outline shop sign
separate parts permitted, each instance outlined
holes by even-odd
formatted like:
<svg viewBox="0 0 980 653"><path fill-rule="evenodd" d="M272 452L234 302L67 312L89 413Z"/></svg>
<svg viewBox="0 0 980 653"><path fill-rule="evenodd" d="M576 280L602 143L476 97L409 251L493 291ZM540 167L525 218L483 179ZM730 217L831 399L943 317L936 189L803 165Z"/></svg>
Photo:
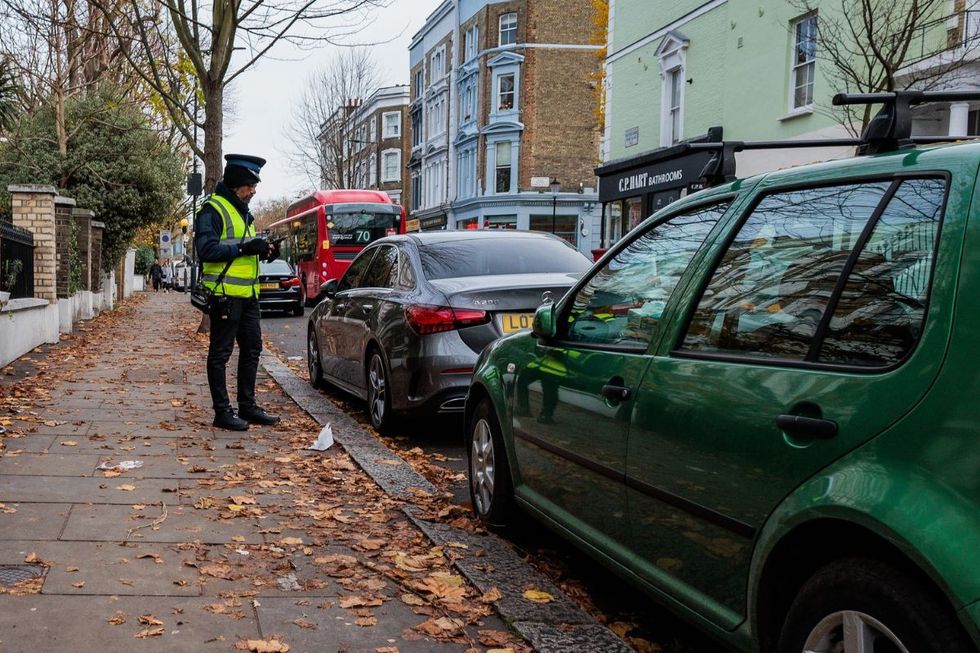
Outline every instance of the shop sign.
<svg viewBox="0 0 980 653"><path fill-rule="evenodd" d="M686 188L699 183L699 177L712 156L712 152L697 152L695 153L645 166L629 169L600 178L599 185L599 198L602 203L624 198L680 188Z"/></svg>

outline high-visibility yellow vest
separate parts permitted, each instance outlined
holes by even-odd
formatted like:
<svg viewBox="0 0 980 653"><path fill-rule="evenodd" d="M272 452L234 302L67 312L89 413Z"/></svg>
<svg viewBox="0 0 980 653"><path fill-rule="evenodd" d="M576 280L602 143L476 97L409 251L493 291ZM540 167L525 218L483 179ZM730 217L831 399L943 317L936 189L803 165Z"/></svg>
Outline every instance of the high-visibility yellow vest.
<svg viewBox="0 0 980 653"><path fill-rule="evenodd" d="M220 285L215 284L228 262L203 262L203 284L218 295L248 298L258 296L259 257L255 255L243 255L234 259ZM218 195L210 195L203 203L214 208L222 219L221 244L239 245L245 233L245 243L255 236L253 225L246 226L244 218L227 199Z"/></svg>

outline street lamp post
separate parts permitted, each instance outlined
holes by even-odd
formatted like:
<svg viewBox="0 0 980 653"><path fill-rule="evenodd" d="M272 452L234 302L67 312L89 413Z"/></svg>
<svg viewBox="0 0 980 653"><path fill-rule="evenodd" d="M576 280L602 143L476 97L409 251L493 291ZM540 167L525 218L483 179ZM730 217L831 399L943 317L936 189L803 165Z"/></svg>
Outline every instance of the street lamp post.
<svg viewBox="0 0 980 653"><path fill-rule="evenodd" d="M550 182L550 190L552 194L552 234L556 234L556 218L557 196L560 190L560 184L558 180L553 177Z"/></svg>

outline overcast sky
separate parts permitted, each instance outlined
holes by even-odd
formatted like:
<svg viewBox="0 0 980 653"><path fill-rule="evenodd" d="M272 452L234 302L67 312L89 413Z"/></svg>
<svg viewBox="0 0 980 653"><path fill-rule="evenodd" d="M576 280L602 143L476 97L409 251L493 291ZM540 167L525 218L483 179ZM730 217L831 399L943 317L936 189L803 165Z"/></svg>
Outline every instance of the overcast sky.
<svg viewBox="0 0 980 653"><path fill-rule="evenodd" d="M306 185L305 178L290 171L283 152L289 147L284 133L291 111L311 71L327 63L340 52L340 48L327 45L320 51L302 52L285 44L259 65L242 75L233 87L228 101L234 102L232 124L227 127L223 145L223 153L241 153L261 156L269 160L261 174L263 182L259 187L256 201L270 200L284 195L295 198ZM407 84L409 80L408 47L412 37L422 26L426 17L439 5L441 0L392 0L389 8L376 11L376 20L369 30L356 38L384 44L372 48L384 85Z"/></svg>

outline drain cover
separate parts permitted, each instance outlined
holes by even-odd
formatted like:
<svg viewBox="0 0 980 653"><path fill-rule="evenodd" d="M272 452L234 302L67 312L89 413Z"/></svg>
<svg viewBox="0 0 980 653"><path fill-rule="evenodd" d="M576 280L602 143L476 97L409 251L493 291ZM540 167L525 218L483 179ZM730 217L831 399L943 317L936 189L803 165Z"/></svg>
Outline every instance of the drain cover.
<svg viewBox="0 0 980 653"><path fill-rule="evenodd" d="M44 567L37 565L16 565L14 566L0 566L0 586L12 586L21 581L43 576L44 574Z"/></svg>

